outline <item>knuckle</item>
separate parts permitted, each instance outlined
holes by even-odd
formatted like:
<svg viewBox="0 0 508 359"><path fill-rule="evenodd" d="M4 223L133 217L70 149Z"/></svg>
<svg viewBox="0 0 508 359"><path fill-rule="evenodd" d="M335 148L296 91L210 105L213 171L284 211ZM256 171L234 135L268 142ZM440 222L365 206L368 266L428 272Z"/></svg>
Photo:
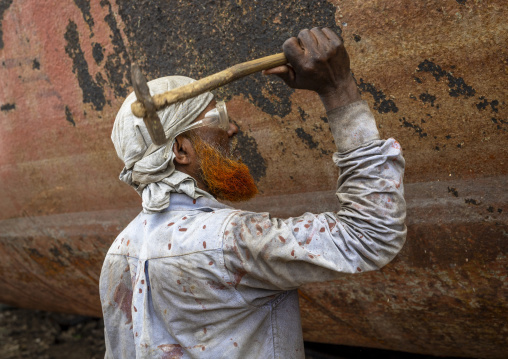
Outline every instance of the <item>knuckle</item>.
<svg viewBox="0 0 508 359"><path fill-rule="evenodd" d="M298 36L299 38L303 36L304 36L309 33L309 29L306 28L300 31Z"/></svg>

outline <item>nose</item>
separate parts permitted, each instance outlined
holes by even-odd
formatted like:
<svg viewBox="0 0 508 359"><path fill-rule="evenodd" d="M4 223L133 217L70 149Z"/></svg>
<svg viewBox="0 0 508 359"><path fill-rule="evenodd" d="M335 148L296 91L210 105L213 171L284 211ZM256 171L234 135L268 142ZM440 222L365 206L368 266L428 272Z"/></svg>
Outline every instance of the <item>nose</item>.
<svg viewBox="0 0 508 359"><path fill-rule="evenodd" d="M228 133L228 137L232 137L236 135L237 134L239 129L238 128L234 123L230 121L229 124L229 128L227 132Z"/></svg>

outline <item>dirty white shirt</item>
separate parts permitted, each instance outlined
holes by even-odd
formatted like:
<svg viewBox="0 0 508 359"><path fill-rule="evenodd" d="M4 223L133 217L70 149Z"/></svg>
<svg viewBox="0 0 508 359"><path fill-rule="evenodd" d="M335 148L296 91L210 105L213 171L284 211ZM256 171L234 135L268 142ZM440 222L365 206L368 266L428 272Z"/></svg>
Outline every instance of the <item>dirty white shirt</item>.
<svg viewBox="0 0 508 359"><path fill-rule="evenodd" d="M105 324L106 358L304 358L297 288L305 283L332 280L344 275L375 270L390 262L402 247L406 235L403 184L404 161L399 144L394 139L380 140L374 119L366 103L362 101L328 112L329 123L338 149L332 159L340 169L337 194L341 207L340 211L317 214L306 213L299 217L285 219L273 218L267 213L256 213L233 209L209 198L193 199L183 194L173 194L169 209L155 214L140 213L114 241L105 259L100 280L100 292Z"/></svg>

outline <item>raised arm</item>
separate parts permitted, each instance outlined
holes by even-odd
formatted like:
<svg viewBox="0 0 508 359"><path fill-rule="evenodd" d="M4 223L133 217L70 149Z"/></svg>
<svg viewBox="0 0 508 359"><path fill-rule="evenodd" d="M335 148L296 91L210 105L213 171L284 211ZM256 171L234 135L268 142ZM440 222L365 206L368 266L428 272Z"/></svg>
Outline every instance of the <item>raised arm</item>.
<svg viewBox="0 0 508 359"><path fill-rule="evenodd" d="M272 218L266 213L239 212L232 217L225 227L224 253L226 265L237 288L241 291L256 288L271 291L292 289L309 282L332 280L345 273L357 273L378 269L391 261L402 247L406 236L405 217L406 213L403 186L404 161L399 144L394 139L380 140L375 121L366 102L362 101L350 72L348 56L341 39L330 29L303 30L298 37L287 40L283 46L290 65L271 70L266 74L277 74L292 87L313 90L319 94L328 114L329 124L338 149L332 159L340 170L337 193L341 208L337 213L327 212L319 214L308 213L296 218L282 219Z"/></svg>

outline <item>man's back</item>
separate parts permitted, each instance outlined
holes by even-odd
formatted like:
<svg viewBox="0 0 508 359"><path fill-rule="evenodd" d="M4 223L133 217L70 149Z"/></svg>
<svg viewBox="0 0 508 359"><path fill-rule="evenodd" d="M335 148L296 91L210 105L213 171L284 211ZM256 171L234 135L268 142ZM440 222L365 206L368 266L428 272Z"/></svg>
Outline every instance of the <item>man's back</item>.
<svg viewBox="0 0 508 359"><path fill-rule="evenodd" d="M229 218L240 212L222 205L215 201L202 198L194 200L184 195L173 195L169 210L158 214L140 214L119 236L113 244L104 263L100 286L108 345L106 357L171 358L204 356L212 358L251 357L271 358L276 354L294 352L296 358L303 355L300 318L296 291L290 291L280 296L270 295L257 305L249 304L236 289L237 283L242 279L225 268L223 246L224 228ZM273 332L278 332L279 343L275 349Z"/></svg>

